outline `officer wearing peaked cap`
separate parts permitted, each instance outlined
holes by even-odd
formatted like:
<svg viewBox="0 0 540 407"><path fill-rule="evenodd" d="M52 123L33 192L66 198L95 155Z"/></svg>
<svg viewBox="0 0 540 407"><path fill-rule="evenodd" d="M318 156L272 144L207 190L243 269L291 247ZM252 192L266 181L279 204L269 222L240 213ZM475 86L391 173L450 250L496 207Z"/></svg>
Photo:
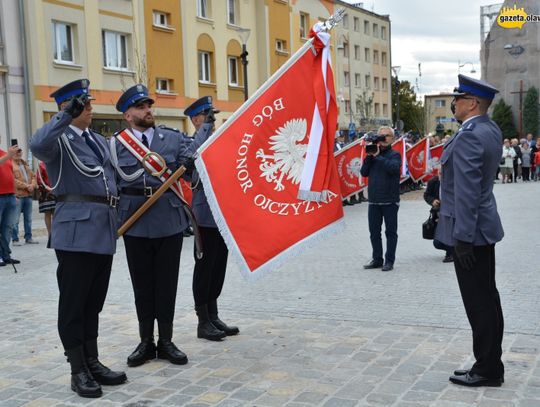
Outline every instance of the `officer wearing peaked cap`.
<svg viewBox="0 0 540 407"><path fill-rule="evenodd" d="M99 362L97 344L99 316L107 293L113 257L116 249L116 218L117 190L114 181L114 172L104 137L89 129L92 118L92 106L88 80L82 79L71 82L52 93L60 111L32 136L30 147L33 154L45 163L57 200L50 243L55 250L58 261L57 276L59 289L58 328L60 337L71 367L71 388L83 397L98 397L102 395L100 384L109 385L121 384L127 380L124 372L114 372Z"/></svg>
<svg viewBox="0 0 540 407"><path fill-rule="evenodd" d="M198 317L197 337L217 341L227 336L239 334L239 329L233 326L229 326L219 319L217 301L222 289L225 277L228 253L227 247L218 229L209 207L205 193L195 170L192 181L193 187L193 208L203 243L204 251L204 256L200 259L195 256L195 265L193 277L193 291L196 313ZM214 123L214 113L219 112L213 108L211 97L207 96L199 99L185 109L184 114L189 116L197 131L207 123Z"/></svg>
<svg viewBox="0 0 540 407"><path fill-rule="evenodd" d="M136 309L139 325L140 343L127 359L128 366L134 367L156 358L166 359L175 364L184 364L188 362L187 356L172 343L173 325L178 279L180 256L183 239L183 231L189 226L181 200L170 190L162 195L124 235L126 254L134 292ZM198 136L193 140L171 129L161 126L156 127L152 107L154 101L149 95L146 86L138 84L124 91L116 105L128 124L128 131L120 133L127 134L148 149L162 157L170 170L174 172L193 155L197 148L205 140ZM110 141L111 154L117 171L117 182L120 193L119 216L120 225L124 223L163 183L160 179L144 170L140 156L134 155L121 141L119 135ZM157 320L159 339L156 346L154 339L154 326Z"/></svg>
<svg viewBox="0 0 540 407"><path fill-rule="evenodd" d="M454 246L454 266L465 309L473 332L473 350L475 362L470 369L456 370L449 380L455 384L467 386L500 386L504 380L504 366L502 362L503 317L500 299L495 280L495 244L501 240L504 234L493 193L493 178L500 163L502 134L499 128L487 115L487 111L495 95L498 91L488 83L459 74L459 87L455 89L452 110L457 120L462 124L460 129L445 145L441 161L442 169L439 219L435 238L449 246Z"/></svg>

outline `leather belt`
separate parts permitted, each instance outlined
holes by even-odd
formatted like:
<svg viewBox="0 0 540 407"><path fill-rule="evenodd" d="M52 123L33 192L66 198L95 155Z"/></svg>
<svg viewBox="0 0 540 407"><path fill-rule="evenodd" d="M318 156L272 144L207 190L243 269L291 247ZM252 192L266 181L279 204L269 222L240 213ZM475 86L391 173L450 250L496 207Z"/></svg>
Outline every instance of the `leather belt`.
<svg viewBox="0 0 540 407"><path fill-rule="evenodd" d="M120 197L112 196L108 198L105 196L88 195L80 194L66 194L64 195L58 195L56 199L59 202L91 202L107 204L115 209L117 205Z"/></svg>
<svg viewBox="0 0 540 407"><path fill-rule="evenodd" d="M119 190L122 194L138 196L150 197L160 188L158 187L153 187L147 186L149 187L140 188L124 187ZM169 192L170 191L166 191L165 193Z"/></svg>

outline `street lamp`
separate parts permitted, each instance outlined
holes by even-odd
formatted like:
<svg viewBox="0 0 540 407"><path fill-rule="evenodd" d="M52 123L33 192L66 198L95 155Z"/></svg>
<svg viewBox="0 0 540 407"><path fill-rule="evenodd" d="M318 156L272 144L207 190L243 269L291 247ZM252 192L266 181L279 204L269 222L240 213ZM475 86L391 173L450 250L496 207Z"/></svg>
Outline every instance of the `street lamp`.
<svg viewBox="0 0 540 407"><path fill-rule="evenodd" d="M460 63L462 62L458 61L458 74L460 73L460 69L470 63L471 67L470 73L472 74L476 73L476 71L472 62L466 62Z"/></svg>
<svg viewBox="0 0 540 407"><path fill-rule="evenodd" d="M400 73L401 66L392 66L391 68L393 73L394 73L396 80L396 106L397 104L396 113L396 120L395 124L396 128L401 131L402 130L397 127L400 127L400 104L399 93L400 83L398 77L399 71Z"/></svg>
<svg viewBox="0 0 540 407"><path fill-rule="evenodd" d="M248 62L247 58L248 54L246 45L250 34L251 29L245 28L238 28L237 31L240 39L242 43L242 51L241 55L240 55L243 67L244 91L244 100L247 101L248 97L248 79L247 68Z"/></svg>

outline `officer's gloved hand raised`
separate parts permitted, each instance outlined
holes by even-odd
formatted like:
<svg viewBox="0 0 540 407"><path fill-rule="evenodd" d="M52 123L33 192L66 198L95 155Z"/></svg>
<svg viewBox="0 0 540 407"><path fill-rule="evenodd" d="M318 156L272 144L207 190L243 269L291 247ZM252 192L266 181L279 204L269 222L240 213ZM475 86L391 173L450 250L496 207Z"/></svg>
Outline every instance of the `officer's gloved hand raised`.
<svg viewBox="0 0 540 407"><path fill-rule="evenodd" d="M217 113L220 111L213 109L215 108L211 108L207 111L206 116L204 122L204 123L208 123L212 124L214 123L216 119L215 117L215 113Z"/></svg>
<svg viewBox="0 0 540 407"><path fill-rule="evenodd" d="M77 118L83 111L88 100L88 95L81 95L71 99L66 105L63 110L67 113L73 118Z"/></svg>
<svg viewBox="0 0 540 407"><path fill-rule="evenodd" d="M470 271L473 268L476 261L473 250L473 244L457 240L454 249L454 254L459 263L466 271Z"/></svg>

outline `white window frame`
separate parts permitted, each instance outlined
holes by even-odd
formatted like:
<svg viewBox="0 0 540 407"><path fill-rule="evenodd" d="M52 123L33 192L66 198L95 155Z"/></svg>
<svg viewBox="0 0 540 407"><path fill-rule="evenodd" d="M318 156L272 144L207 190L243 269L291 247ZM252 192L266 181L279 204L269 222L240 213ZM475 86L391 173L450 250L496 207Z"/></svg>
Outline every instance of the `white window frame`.
<svg viewBox="0 0 540 407"><path fill-rule="evenodd" d="M364 48L364 54L365 62L371 62L371 52L370 48L366 48L368 47Z"/></svg>
<svg viewBox="0 0 540 407"><path fill-rule="evenodd" d="M344 86L349 86L350 84L350 75L349 71L345 71L343 72L344 74Z"/></svg>
<svg viewBox="0 0 540 407"><path fill-rule="evenodd" d="M227 0L227 18L228 24L233 25L238 25L238 11L237 0ZM232 20L231 18L232 15Z"/></svg>
<svg viewBox="0 0 540 407"><path fill-rule="evenodd" d="M435 102L435 107L438 108L446 108L446 100L442 99L436 99Z"/></svg>
<svg viewBox="0 0 540 407"><path fill-rule="evenodd" d="M163 78L156 78L156 92L159 93L170 93L172 92L171 87L171 82L169 79Z"/></svg>
<svg viewBox="0 0 540 407"><path fill-rule="evenodd" d="M381 65L386 66L387 66L387 53L385 52L381 52Z"/></svg>
<svg viewBox="0 0 540 407"><path fill-rule="evenodd" d="M168 28L170 27L169 16L169 14L161 11L154 10L153 13L153 25L157 27L161 27ZM164 19L164 22L160 21Z"/></svg>
<svg viewBox="0 0 540 407"><path fill-rule="evenodd" d="M379 77L374 77L374 88L375 90L379 90L379 85L380 85L379 81Z"/></svg>
<svg viewBox="0 0 540 407"><path fill-rule="evenodd" d="M123 33L107 30L102 30L103 50L103 55L104 59L103 64L105 68L117 70L128 70L128 35ZM117 60L115 65L113 62L109 54L111 50L110 50L107 39L112 35L115 37L114 40L114 44L116 48Z"/></svg>
<svg viewBox="0 0 540 407"><path fill-rule="evenodd" d="M379 51L377 50L373 50L373 63L375 64L379 64Z"/></svg>
<svg viewBox="0 0 540 407"><path fill-rule="evenodd" d="M238 57L232 56L228 56L228 78L229 86L239 86L239 63Z"/></svg>
<svg viewBox="0 0 540 407"><path fill-rule="evenodd" d="M360 21L358 17L353 17L353 28L355 32L359 32L360 28L360 24L359 23Z"/></svg>
<svg viewBox="0 0 540 407"><path fill-rule="evenodd" d="M387 90L388 88L388 83L387 78L382 78L382 90Z"/></svg>
<svg viewBox="0 0 540 407"><path fill-rule="evenodd" d="M301 12L300 15L300 38L302 39L306 39L307 37L308 28L309 24L309 15Z"/></svg>
<svg viewBox="0 0 540 407"><path fill-rule="evenodd" d="M355 87L360 87L361 85L361 75L359 73L355 73Z"/></svg>
<svg viewBox="0 0 540 407"><path fill-rule="evenodd" d="M199 79L199 83L212 83L211 80L212 77L211 66L212 57L210 52L206 51L198 51L198 57Z"/></svg>
<svg viewBox="0 0 540 407"><path fill-rule="evenodd" d="M53 21L54 45L54 51L53 58L55 62L65 63L75 64L75 59L73 41L73 25L65 22ZM61 34L59 30L62 27L66 29L66 35L68 42L67 46L71 48L69 51L71 55L71 59L62 59L62 53ZM68 30L69 27L69 32L67 32Z"/></svg>
<svg viewBox="0 0 540 407"><path fill-rule="evenodd" d="M364 34L366 35L370 35L370 28L369 30L370 24L368 20L364 20Z"/></svg>
<svg viewBox="0 0 540 407"><path fill-rule="evenodd" d="M197 16L202 18L209 19L211 18L210 15L208 0L196 0L197 2Z"/></svg>
<svg viewBox="0 0 540 407"><path fill-rule="evenodd" d="M376 38L380 37L379 36L379 25L375 23L373 23L372 35Z"/></svg>
<svg viewBox="0 0 540 407"><path fill-rule="evenodd" d="M365 74L365 86L367 89L371 89L371 75L367 74L366 76Z"/></svg>
<svg viewBox="0 0 540 407"><path fill-rule="evenodd" d="M275 45L276 47L276 51L279 52L283 53L287 53L286 45L286 41L281 39L276 39Z"/></svg>
<svg viewBox="0 0 540 407"><path fill-rule="evenodd" d="M381 26L381 38L382 40L386 40L387 35L386 34L387 30L385 26Z"/></svg>

